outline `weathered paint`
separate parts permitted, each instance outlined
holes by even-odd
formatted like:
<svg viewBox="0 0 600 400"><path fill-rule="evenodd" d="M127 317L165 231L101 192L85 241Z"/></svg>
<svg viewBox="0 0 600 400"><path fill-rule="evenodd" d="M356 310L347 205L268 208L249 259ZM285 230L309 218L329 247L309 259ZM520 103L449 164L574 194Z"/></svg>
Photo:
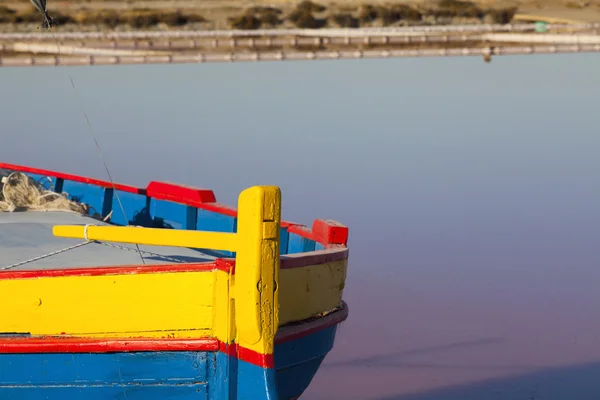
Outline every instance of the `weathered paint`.
<svg viewBox="0 0 600 400"><path fill-rule="evenodd" d="M24 332L36 335L59 335L63 333L80 336L103 337L129 337L133 336L160 337L169 335L175 337L205 337L211 335L213 294L213 271L198 271L194 272L175 272L88 276L68 276L31 279L0 279L0 303L10 307L0 307L0 332Z"/></svg>
<svg viewBox="0 0 600 400"><path fill-rule="evenodd" d="M259 399L294 399L301 395L317 371L323 358L332 348L338 324L347 317L347 306L338 311L322 318L304 324L281 328L276 338L273 365L263 365L251 362L241 357L242 349L236 346L219 346L220 352L210 339L192 342L176 351L165 351L165 347L156 347L159 342L182 342L170 339L158 339L148 344L148 348L156 351L149 352L140 347L131 348L131 339L121 340L121 345L95 348L85 347L74 347L67 353L45 353L37 352L21 353L7 352L3 342L32 342L32 338L0 339L0 399L62 398L120 398L125 395L129 398L157 399L162 398ZM39 342L47 341L57 343L69 339L33 340ZM193 387L195 391L187 390Z"/></svg>
<svg viewBox="0 0 600 400"><path fill-rule="evenodd" d="M259 353L268 355L273 353L273 341L279 322L279 313L274 311L279 309L278 291L279 271L279 240L280 230L281 196L279 188L271 186L255 186L242 192L239 197L238 216L238 245L236 257L235 291L234 290L235 307L236 341L239 345Z"/></svg>
<svg viewBox="0 0 600 400"><path fill-rule="evenodd" d="M317 315L322 312L334 309L340 306L346 277L347 259L327 263L295 268L284 268L279 271L279 290L280 314L279 318L281 325L294 321L300 321Z"/></svg>
<svg viewBox="0 0 600 400"><path fill-rule="evenodd" d="M137 353L65 354L0 354L0 398L5 399L119 399L207 399L207 371L215 353L195 352L135 352Z"/></svg>
<svg viewBox="0 0 600 400"><path fill-rule="evenodd" d="M64 271L26 271L14 273L0 273L0 301L9 304L15 300L1 297L12 296L22 304L23 314L0 315L0 332L16 332L5 327L15 322L29 334L51 330L61 338L32 339L27 343L48 353L51 349L68 348L73 353L80 351L138 351L149 350L156 354L175 349L181 352L207 350L216 355L214 368L208 368L207 386L195 393L215 398L297 398L307 386L333 342L325 332L335 332L334 325L346 318L347 310L279 329L275 338L276 327L287 322L312 317L340 306L347 265L347 228L335 221L315 220L312 229L280 220L280 195L278 187L254 187L240 194L239 211L215 202L213 191L154 182L142 189L116 184L117 192L113 191L111 183L77 176L0 163L0 168L20 170L36 177L51 176L58 192L66 181L77 182L87 196L101 202L103 217L112 211L111 222L122 225L131 224L147 227L163 227L165 223L179 229L201 230L196 235L176 237L186 232L148 230L143 236L148 243L200 246L222 248L222 252L236 257L237 274L233 267L233 260L206 264L205 269L191 271L180 265L166 265L157 267L91 268L72 273ZM122 388L87 385L84 389L57 388L57 398L80 392L87 398L121 396ZM140 238L131 237L132 229L112 230L109 236L96 235L110 231L90 226L88 237L111 241L117 231L121 240L138 243ZM24 295L18 296L18 285L12 286L12 293L2 290L2 282L40 281L42 286L21 288ZM138 387L144 398L165 398L158 388ZM127 286L141 295L139 299L128 298L122 290L111 291L110 279L119 288ZM164 295L164 304L156 304L142 296L141 292ZM168 394L188 398L188 386L184 384ZM73 292L70 305L60 296L51 297L65 288ZM0 353L14 351L14 343L0 340ZM76 337L64 339L69 333L86 337L75 330L82 327L89 333L87 341ZM47 391L28 390L18 396L56 395ZM83 227L71 228L70 237L83 237ZM67 310L84 316L77 321L69 321ZM39 292L50 301L50 308L44 300L39 305ZM184 283L186 274L191 274L197 281ZM77 281L81 286L65 284L69 280ZM182 326L192 326L192 330L178 329ZM100 293L112 293L102 300ZM121 203L128 217L123 218ZM159 320L153 322L157 309ZM128 398L135 394L127 389ZM97 289L87 290L101 282ZM91 316L82 315L91 310Z"/></svg>

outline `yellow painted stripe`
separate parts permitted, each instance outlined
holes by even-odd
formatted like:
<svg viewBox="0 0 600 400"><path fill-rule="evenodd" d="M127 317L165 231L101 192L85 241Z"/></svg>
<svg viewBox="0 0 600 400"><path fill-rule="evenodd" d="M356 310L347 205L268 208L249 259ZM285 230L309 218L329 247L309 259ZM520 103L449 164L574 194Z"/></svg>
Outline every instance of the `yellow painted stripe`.
<svg viewBox="0 0 600 400"><path fill-rule="evenodd" d="M294 321L298 321L312 317L340 306L346 277L348 259L338 261L299 268L281 269L279 273L279 293L280 311L279 322L280 326Z"/></svg>
<svg viewBox="0 0 600 400"><path fill-rule="evenodd" d="M123 227L103 226L87 226L87 239L94 240L136 244L145 245L182 247L211 249L225 251L237 252L237 241L236 234L232 233L180 230L156 228ZM53 227L53 235L60 237L85 239L85 226L58 225Z"/></svg>
<svg viewBox="0 0 600 400"><path fill-rule="evenodd" d="M38 335L54 335L63 333L80 336L93 336L130 337L134 336L161 337L169 335L173 337L209 337L212 332L214 271L197 272L157 273L130 275L52 277L33 279L0 280L0 332L26 332Z"/></svg>

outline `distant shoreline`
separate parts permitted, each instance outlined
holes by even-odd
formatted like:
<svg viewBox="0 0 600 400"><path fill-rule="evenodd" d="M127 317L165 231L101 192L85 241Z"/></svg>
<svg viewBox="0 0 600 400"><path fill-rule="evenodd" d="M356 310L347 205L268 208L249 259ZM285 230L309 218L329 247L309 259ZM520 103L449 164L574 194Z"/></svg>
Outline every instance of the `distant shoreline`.
<svg viewBox="0 0 600 400"><path fill-rule="evenodd" d="M474 2L458 0L427 0L376 2L349 0L337 3L330 0L293 2L285 0L255 0L250 7L244 0L177 0L168 2L163 0L124 1L104 0L76 0L71 2L49 1L48 10L56 22L55 32L92 31L175 30L253 29L307 28L313 29L394 26L450 25L465 24L500 24L516 22L515 15L522 21L524 15L533 14L565 21L582 22L600 21L600 2L562 2L557 0L506 2L501 6L490 0ZM0 0L0 32L40 32L42 17L28 2L11 0Z"/></svg>

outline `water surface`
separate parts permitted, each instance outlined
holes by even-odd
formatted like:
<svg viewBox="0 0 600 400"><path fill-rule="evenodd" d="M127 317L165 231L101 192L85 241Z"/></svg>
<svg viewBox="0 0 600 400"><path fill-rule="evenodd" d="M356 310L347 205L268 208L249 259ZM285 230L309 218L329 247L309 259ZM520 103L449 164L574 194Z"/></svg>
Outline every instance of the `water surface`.
<svg viewBox="0 0 600 400"><path fill-rule="evenodd" d="M598 102L600 57L594 55L498 57L486 65L478 58L368 60L195 65L0 69L0 160L104 178L106 174L68 75L72 76L115 181L143 186L150 180L167 180L214 189L219 201L233 206L241 189L258 184L276 184L282 188L284 218L310 225L314 217L334 218L350 226L350 264L345 298L350 306L350 316L340 329L336 345L304 397L308 399L464 400L475 399L600 399L600 347L600 320L598 316L600 269L600 147Z"/></svg>

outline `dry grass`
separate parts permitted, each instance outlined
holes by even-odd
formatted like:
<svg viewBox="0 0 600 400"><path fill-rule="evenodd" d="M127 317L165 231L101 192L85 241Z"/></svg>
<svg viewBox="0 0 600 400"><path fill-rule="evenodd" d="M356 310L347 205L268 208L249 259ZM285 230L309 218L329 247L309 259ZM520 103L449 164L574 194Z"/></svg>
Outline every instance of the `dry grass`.
<svg viewBox="0 0 600 400"><path fill-rule="evenodd" d="M258 29L262 27L275 27L282 24L284 22L280 17L282 11L274 7L255 6L246 10L246 12L239 16L228 18L230 28L235 29Z"/></svg>
<svg viewBox="0 0 600 400"><path fill-rule="evenodd" d="M110 27L115 27L119 25L128 25L135 28L145 28L161 24L165 24L169 26L182 26L189 23L206 21L201 15L194 13L176 10L172 11L141 9L136 9L120 11L112 10L89 10L83 9L74 12L73 14L64 14L50 10L49 12L53 19L56 25L74 24L85 25L102 25ZM36 9L32 7L23 11L16 11L0 5L0 23L11 23L15 24L24 23L42 23L43 17Z"/></svg>
<svg viewBox="0 0 600 400"><path fill-rule="evenodd" d="M220 14L209 15L211 24L224 23L231 29L243 29L276 28L280 26L291 26L314 29L332 26L351 28L370 26L413 25L427 23L452 23L453 19L461 19L461 24L465 21L495 23L509 23L516 12L516 7L484 8L472 2L463 0L441 0L427 7L385 3L372 4L366 3L328 3L328 6L307 0L303 0L291 8L280 8L272 6L253 6L242 10L233 8ZM184 10L163 8L118 10L114 9L91 9L81 8L65 14L50 9L50 14L56 21L57 25L73 24L78 25L103 26L113 28L124 24L136 29L150 28L159 25L179 27L194 23L210 22L207 18L190 8ZM19 11L0 5L0 23L42 23L43 16L33 7Z"/></svg>

